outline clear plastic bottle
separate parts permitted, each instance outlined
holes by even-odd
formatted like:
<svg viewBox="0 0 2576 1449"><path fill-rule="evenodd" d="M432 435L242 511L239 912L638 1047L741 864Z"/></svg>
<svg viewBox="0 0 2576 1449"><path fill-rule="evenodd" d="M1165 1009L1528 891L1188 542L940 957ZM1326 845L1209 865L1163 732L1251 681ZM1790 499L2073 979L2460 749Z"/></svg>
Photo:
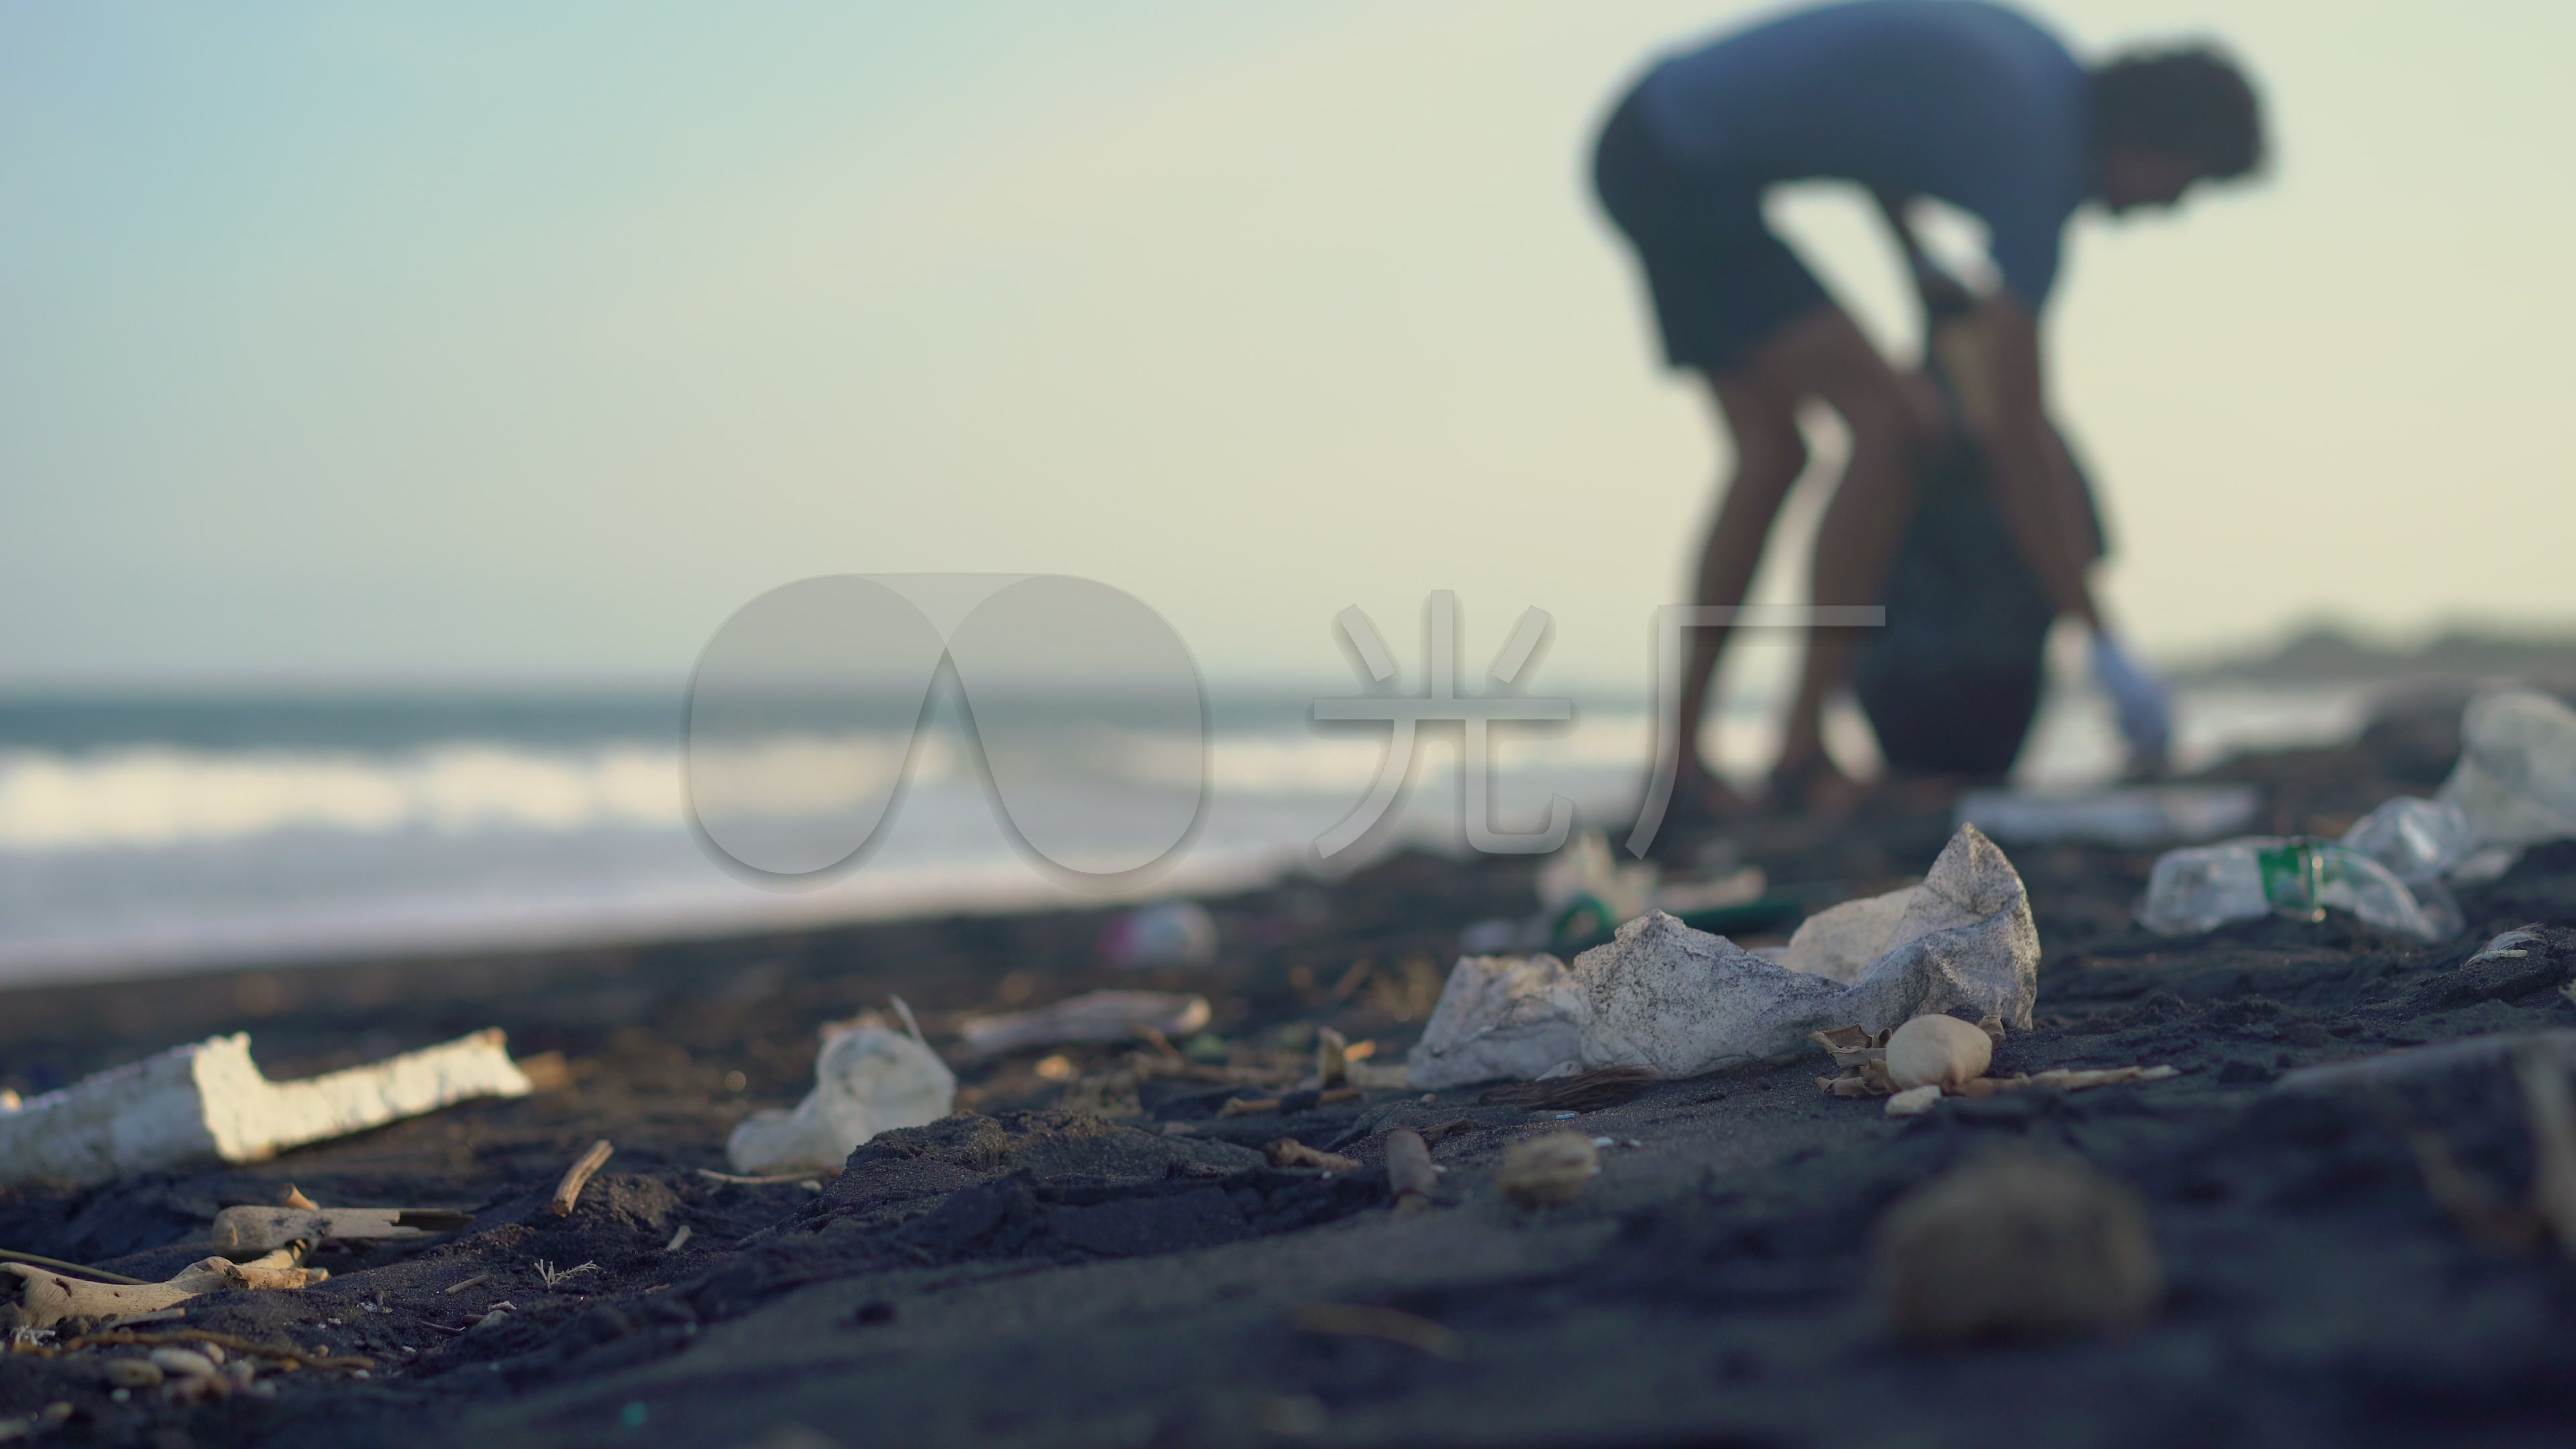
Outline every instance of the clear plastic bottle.
<svg viewBox="0 0 2576 1449"><path fill-rule="evenodd" d="M2356 823L2343 835L2342 845L2385 866L2408 885L2437 879L2469 854L2473 844L2470 824L2456 807L2441 801L2402 796L2387 800Z"/></svg>
<svg viewBox="0 0 2576 1449"><path fill-rule="evenodd" d="M2170 934L2202 933L2225 923L2277 913L2318 920L2328 908L2345 910L2370 924L2432 940L2442 939L2460 929L2458 908L2436 884L2420 896L2383 864L2341 844L2308 838L2254 837L2168 852L2155 864L2139 919L2151 929Z"/></svg>
<svg viewBox="0 0 2576 1449"><path fill-rule="evenodd" d="M2576 712L2553 696L2518 687L2474 699L2463 716L2463 757L2436 797L2461 813L2477 846L2519 846L2576 835Z"/></svg>

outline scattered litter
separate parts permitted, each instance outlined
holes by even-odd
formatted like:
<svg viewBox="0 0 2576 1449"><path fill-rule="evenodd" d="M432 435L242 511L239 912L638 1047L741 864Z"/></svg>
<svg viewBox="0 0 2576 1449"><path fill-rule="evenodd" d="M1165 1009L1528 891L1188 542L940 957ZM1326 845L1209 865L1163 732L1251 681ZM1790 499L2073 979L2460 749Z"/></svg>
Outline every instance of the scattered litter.
<svg viewBox="0 0 2576 1449"><path fill-rule="evenodd" d="M440 1209L319 1209L245 1206L224 1209L215 1216L211 1237L213 1247L230 1252L264 1253L294 1242L319 1243L326 1240L353 1241L386 1241L421 1238L468 1228L474 1220L471 1213Z"/></svg>
<svg viewBox="0 0 2576 1449"><path fill-rule="evenodd" d="M1495 919L1476 922L1461 932L1461 952L1471 955L1547 949L1577 949L1609 938L1620 925L1654 909L1679 917L1703 917L1699 925L1743 930L1747 922L1735 919L1750 911L1765 921L1795 917L1803 908L1798 902L1767 900L1767 876L1759 866L1744 866L1707 880L1664 880L1652 861L1619 861L1602 831L1580 831L1541 867L1535 883L1541 913L1526 921Z"/></svg>
<svg viewBox="0 0 2576 1449"><path fill-rule="evenodd" d="M1192 901L1170 901L1142 907L1120 917L1102 937L1102 951L1111 966L1123 969L1203 966L1215 960L1220 942L1214 917L1202 906Z"/></svg>
<svg viewBox="0 0 2576 1449"><path fill-rule="evenodd" d="M1439 1358L1455 1361L1464 1357L1464 1340L1453 1330L1421 1316L1390 1307L1322 1302L1299 1303L1291 1312L1291 1324L1297 1331L1326 1335L1373 1338L1414 1348Z"/></svg>
<svg viewBox="0 0 2576 1449"><path fill-rule="evenodd" d="M1292 1138L1280 1138L1265 1145L1264 1154L1271 1166L1282 1168L1294 1167L1311 1168L1329 1172L1344 1172L1354 1170L1360 1165L1348 1157L1310 1147Z"/></svg>
<svg viewBox="0 0 2576 1449"><path fill-rule="evenodd" d="M816 1055L816 1084L792 1112L772 1108L755 1113L736 1126L727 1141L727 1158L739 1173L757 1175L837 1169L854 1149L882 1131L926 1125L949 1114L956 1094L956 1076L921 1037L907 1007L898 999L895 1004L909 1031L899 1033L870 1019L828 1036Z"/></svg>
<svg viewBox="0 0 2576 1449"><path fill-rule="evenodd" d="M1525 1207L1560 1204L1577 1198L1600 1171L1596 1142L1576 1131L1558 1131L1516 1143L1508 1150L1495 1178L1498 1187L1507 1198Z"/></svg>
<svg viewBox="0 0 2576 1449"><path fill-rule="evenodd" d="M264 1160L285 1149L348 1135L476 1098L527 1096L531 1086L508 1056L501 1031L491 1029L430 1048L324 1076L281 1083L268 1081L251 1059L249 1034L237 1033L171 1049L28 1100L19 1110L0 1114L0 1184L49 1177L85 1185L210 1159L238 1163Z"/></svg>
<svg viewBox="0 0 2576 1449"><path fill-rule="evenodd" d="M1127 1041L1158 1031L1168 1038L1195 1032L1207 1024L1212 1013L1205 996L1151 991L1105 990L1090 992L1044 1008L969 1019L958 1026L966 1057L991 1057L1034 1046Z"/></svg>
<svg viewBox="0 0 2576 1449"><path fill-rule="evenodd" d="M1614 1146L1615 1140L1607 1136L1591 1138L1592 1144L1595 1148L1604 1148Z"/></svg>
<svg viewBox="0 0 2576 1449"><path fill-rule="evenodd" d="M489 1281L491 1274L481 1273L467 1278L449 1286L443 1292L449 1295L460 1293Z"/></svg>
<svg viewBox="0 0 2576 1449"><path fill-rule="evenodd" d="M1876 1234L1876 1287L1898 1337L1915 1342L1952 1342L1991 1335L2097 1333L2145 1322L2162 1298L2162 1277L2143 1205L2131 1190L2077 1162L2023 1152L1997 1156L1953 1170L1899 1199L1881 1218Z"/></svg>
<svg viewBox="0 0 2576 1449"><path fill-rule="evenodd" d="M2261 793L2250 783L2144 785L2075 792L2047 791L1968 790L1959 798L1954 823L1975 825L1997 841L2018 845L2081 843L2128 849L2150 849L2210 840L2243 831L2255 819Z"/></svg>
<svg viewBox="0 0 2576 1449"><path fill-rule="evenodd" d="M1395 1210L1401 1212L1416 1211L1430 1206L1437 1189L1437 1175L1430 1161L1428 1145L1420 1134L1409 1129L1398 1129L1387 1134L1385 1141L1385 1160Z"/></svg>
<svg viewBox="0 0 2576 1449"><path fill-rule="evenodd" d="M204 1258L163 1283L113 1284L75 1279L59 1273L14 1263L0 1263L0 1272L18 1278L15 1306L0 1303L0 1326L43 1329L69 1320L108 1319L158 1311L207 1293L227 1289L298 1289L327 1280L326 1270L295 1267L292 1254L283 1250L240 1265L221 1257Z"/></svg>
<svg viewBox="0 0 2576 1449"><path fill-rule="evenodd" d="M1775 963L1656 911L1625 924L1613 942L1582 954L1570 970L1554 957L1461 959L1409 1061L1412 1084L1437 1088L1502 1078L1539 1080L1565 1067L1638 1066L1669 1080L1786 1054L1827 1023L1857 1022L1875 1029L1962 1005L2026 1028L2035 996L2039 948L2024 886L2004 854L1973 827L1959 829L1921 886L1910 894L1867 968L1849 983Z"/></svg>
<svg viewBox="0 0 2576 1449"><path fill-rule="evenodd" d="M2379 862L2344 844L2302 837L2251 837L2168 852L2155 863L2138 919L2151 930L2174 935L2203 933L2233 921L2258 919L2274 913L2321 921L2328 909L2342 909L2371 925L2433 942L2456 934L2462 926L2459 908L2438 880L2426 879L2411 887Z"/></svg>
<svg viewBox="0 0 2576 1449"><path fill-rule="evenodd" d="M663 1251L667 1253L679 1251L689 1240L693 1233L693 1227L688 1224L682 1224L666 1244Z"/></svg>
<svg viewBox="0 0 2576 1449"><path fill-rule="evenodd" d="M1571 1120L1579 1116L1579 1113L1572 1111L1561 1111L1554 1114L1556 1120Z"/></svg>
<svg viewBox="0 0 2576 1449"><path fill-rule="evenodd" d="M2176 1068L2165 1066L2080 1070L2059 1069L2001 1078L1981 1075L2006 1033L2000 1020L1991 1016L1972 1027L1943 1016L1912 1020L1894 1032L1873 1034L1854 1027L1810 1034L1841 1070L1838 1075L1816 1079L1825 1094L1842 1098L1891 1097L1890 1115L1906 1116L1927 1113L1941 1093L1979 1098L2033 1088L2073 1091L2118 1084L2160 1080L2179 1075ZM1900 1079L1895 1058L1899 1038L1906 1038L1904 1077ZM1953 1021L1953 1028L1927 1024L1941 1020ZM1905 1106L1893 1105L1896 1097L1906 1098ZM1972 1065L1978 1074L1962 1074Z"/></svg>
<svg viewBox="0 0 2576 1449"><path fill-rule="evenodd" d="M546 1289L552 1290L560 1283L582 1273L600 1271L597 1262L586 1262L567 1269L555 1269L549 1260L539 1259L532 1265Z"/></svg>
<svg viewBox="0 0 2576 1449"><path fill-rule="evenodd" d="M2345 909L2371 924L2430 940L2448 939L2462 928L2460 913L2443 882L2474 883L2498 877L2530 845L2576 836L2576 711L2543 692L2517 687L2480 695L2463 711L2461 757L2433 800L2399 797L2385 802L2353 826L2339 842L2297 838L2253 837L2166 855L2155 867L2140 919L2153 929L2175 934L2195 933L2277 911L2319 919L2326 908Z"/></svg>
<svg viewBox="0 0 2576 1449"><path fill-rule="evenodd" d="M1657 1078L1651 1070L1632 1066L1607 1066L1528 1082L1507 1084L1489 1089L1479 1095L1479 1104L1515 1106L1534 1111L1557 1109L1561 1120L1584 1111L1598 1110L1633 1099Z"/></svg>
<svg viewBox="0 0 2576 1449"><path fill-rule="evenodd" d="M564 1173L546 1206L549 1213L558 1218L569 1217L576 1208L580 1195L593 1175L605 1165L613 1153L613 1145L605 1138L596 1141Z"/></svg>
<svg viewBox="0 0 2576 1449"><path fill-rule="evenodd" d="M280 1199L281 1205L288 1208L310 1211L319 1211L319 1205L304 1194L296 1185L289 1183L285 1188Z"/></svg>

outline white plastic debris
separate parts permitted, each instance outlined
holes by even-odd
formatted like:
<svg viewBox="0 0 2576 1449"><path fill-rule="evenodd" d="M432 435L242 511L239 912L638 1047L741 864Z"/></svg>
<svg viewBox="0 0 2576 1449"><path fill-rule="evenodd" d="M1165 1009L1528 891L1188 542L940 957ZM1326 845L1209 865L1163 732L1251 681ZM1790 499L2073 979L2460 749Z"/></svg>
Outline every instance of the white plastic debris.
<svg viewBox="0 0 2576 1449"><path fill-rule="evenodd" d="M1126 970L1171 966L1204 966L1215 959L1220 941L1214 917L1203 907L1192 901L1172 901L1141 907L1118 919L1103 937L1103 950L1112 965Z"/></svg>
<svg viewBox="0 0 2576 1449"><path fill-rule="evenodd" d="M948 1115L953 1105L957 1081L948 1066L918 1037L866 1021L831 1034L817 1055L815 1086L793 1112L767 1108L739 1123L726 1142L729 1162L741 1174L764 1175L838 1167L860 1145L882 1131L925 1125Z"/></svg>
<svg viewBox="0 0 2576 1449"><path fill-rule="evenodd" d="M2146 785L2076 792L1975 790L1964 793L1957 804L1956 824L1974 824L1996 840L2012 844L2089 843L2132 849L2154 848L2215 839L2244 831L2253 821L2260 802L2259 790L2249 783Z"/></svg>
<svg viewBox="0 0 2576 1449"><path fill-rule="evenodd" d="M1906 1089L1893 1094L1885 1099L1885 1115L1903 1117L1922 1115L1936 1109L1943 1095L1943 1088L1935 1083Z"/></svg>
<svg viewBox="0 0 2576 1449"><path fill-rule="evenodd" d="M47 1177L84 1184L206 1160L257 1162L293 1147L343 1136L476 1098L527 1096L532 1084L509 1059L500 1030L486 1031L365 1066L298 1081L270 1083L253 1062L246 1032L211 1038L107 1071L27 1101L18 1111L0 1114L0 1183Z"/></svg>
<svg viewBox="0 0 2576 1449"><path fill-rule="evenodd" d="M1612 942L1583 953L1570 969L1551 956L1462 958L1409 1061L1408 1086L1431 1090L1498 1078L1534 1079L1570 1067L1641 1066L1669 1079L1799 1051L1811 1031L1857 1024L1875 1032L1923 1014L1966 1007L2026 1029L2035 998L2039 945L2023 884L2002 851L1973 827L1961 827L1878 942L1875 957L1848 981L1775 963L1656 911L1626 923Z"/></svg>
<svg viewBox="0 0 2576 1449"><path fill-rule="evenodd" d="M1785 947L1766 948L1758 953L1791 968L1848 985L1858 980L1862 972L1884 952L1920 888L1912 887L1842 903L1802 921Z"/></svg>
<svg viewBox="0 0 2576 1449"><path fill-rule="evenodd" d="M1172 1038L1195 1032L1206 1025L1211 1016L1208 1000L1196 994L1105 990L1088 993L1043 1008L970 1019L958 1026L968 1056L987 1057L1035 1046L1131 1040L1155 1031Z"/></svg>

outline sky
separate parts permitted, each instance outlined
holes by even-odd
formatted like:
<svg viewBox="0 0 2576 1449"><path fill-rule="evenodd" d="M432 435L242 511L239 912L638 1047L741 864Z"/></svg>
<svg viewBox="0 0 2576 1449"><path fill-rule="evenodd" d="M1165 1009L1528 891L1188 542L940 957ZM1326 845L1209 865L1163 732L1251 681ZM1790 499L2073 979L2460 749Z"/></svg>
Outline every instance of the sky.
<svg viewBox="0 0 2576 1449"><path fill-rule="evenodd" d="M1755 11L1666 0L1320 0L1284 7L1160 0L707 6L619 3L15 6L0 10L0 330L0 682L677 678L727 614L767 588L823 572L1065 572L1113 583L1165 615L1215 679L1341 677L1331 621L1356 603L1404 650L1431 589L1456 589L1478 667L1528 605L1552 614L1554 679L1644 684L1652 608L1680 598L1723 459L1699 395L1657 364L1638 286L1584 179L1591 129L1650 56ZM2566 346L2576 306L2576 97L2558 73L2576 24L2563 4L2069 0L2042 13L2082 53L2173 34L2220 35L2256 70L2275 118L2274 174L2160 220L2079 223L2047 334L2056 409L2092 458L2120 546L2105 592L2124 629L2166 658L2264 638L2321 615L2404 636L2459 617L2538 627L2576 622L2576 572L2502 546L2576 532ZM1893 263L1856 195L1812 186L1775 199L1774 214L1887 347L1913 345ZM1812 495L1785 525L1759 596L1796 598Z"/></svg>

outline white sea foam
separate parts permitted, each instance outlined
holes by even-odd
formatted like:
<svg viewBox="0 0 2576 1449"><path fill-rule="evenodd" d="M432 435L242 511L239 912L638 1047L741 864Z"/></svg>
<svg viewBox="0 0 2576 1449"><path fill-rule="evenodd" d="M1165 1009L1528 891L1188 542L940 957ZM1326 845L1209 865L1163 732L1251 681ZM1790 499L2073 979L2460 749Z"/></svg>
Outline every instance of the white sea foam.
<svg viewBox="0 0 2576 1449"><path fill-rule="evenodd" d="M762 888L714 862L690 832L679 742L479 740L371 750L127 746L0 750L0 978L723 932L921 912L1093 904L1104 898L1032 868L996 815L962 735L934 730L922 735L905 792L871 852L838 877L792 893ZM1312 861L1311 842L1360 800L1387 756L1385 731L1316 732L1284 712L1265 727L1224 732L1201 746L1185 738L1102 734L1067 741L1066 758L1146 785L1186 787L1205 769L1210 805L1199 832L1160 878L1122 883L1124 894L1224 889ZM1573 798L1587 823L1615 827L1634 806L1652 731L1642 711L1594 711L1555 731L1497 732L1494 815L1505 830L1535 826L1551 793ZM729 762L745 798L786 815L830 816L855 794L882 788L903 759L901 739L782 737L739 751ZM2347 737L2359 724L2359 691L2201 691L2184 702L2181 754L2188 765L2247 747ZM2099 700L2061 694L2044 709L2022 775L2040 783L2082 782L2116 767L2118 744ZM1457 731L1429 728L1417 748L1413 789L1384 841L1458 849ZM1758 708L1720 720L1713 741L1721 768L1752 785L1775 733ZM1114 790L1084 815L1110 848L1140 824L1119 814ZM1861 727L1847 719L1834 732L1837 750Z"/></svg>

